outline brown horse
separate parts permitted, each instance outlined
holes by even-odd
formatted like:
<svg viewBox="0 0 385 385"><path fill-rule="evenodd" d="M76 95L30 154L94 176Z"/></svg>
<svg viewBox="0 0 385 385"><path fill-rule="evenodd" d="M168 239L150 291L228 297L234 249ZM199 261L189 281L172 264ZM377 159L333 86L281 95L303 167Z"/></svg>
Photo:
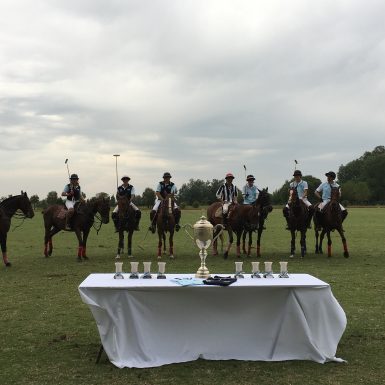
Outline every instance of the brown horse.
<svg viewBox="0 0 385 385"><path fill-rule="evenodd" d="M291 235L291 245L290 258L293 258L295 253L295 244L296 232L300 232L301 257L304 257L306 253L306 238L307 226L309 219L309 215L313 215L308 210L304 202L299 198L298 193L296 188L291 188L291 199L288 205L288 225Z"/></svg>
<svg viewBox="0 0 385 385"><path fill-rule="evenodd" d="M328 243L328 257L331 257L331 249L332 243L330 235L331 231L337 230L341 238L344 250L344 257L348 259L349 255L347 244L342 224L347 215L347 211L342 211L339 202L339 188L333 187L331 189L331 198L330 202L326 204L320 213L317 206L316 211L316 215L314 215L314 220L316 243L315 253L323 254L322 243L325 234L327 235ZM322 228L321 233L319 237L319 228Z"/></svg>
<svg viewBox="0 0 385 385"><path fill-rule="evenodd" d="M132 259L132 240L133 234L135 230L136 224L135 210L133 208L130 204L130 200L126 196L122 196L118 198L118 226L119 240L117 252L117 258L119 258L124 249L124 232L127 231L127 249L128 257Z"/></svg>
<svg viewBox="0 0 385 385"><path fill-rule="evenodd" d="M163 245L163 254L166 254L166 233L169 232L169 256L172 260L174 257L173 243L173 239L175 228L175 223L174 201L173 197L168 197L162 200L159 206L156 222L157 226L158 238L158 246L157 255L159 260L161 258L162 250Z"/></svg>
<svg viewBox="0 0 385 385"><path fill-rule="evenodd" d="M74 231L78 240L78 253L77 258L80 263L82 259L87 259L86 250L87 239L91 228L94 224L94 215L100 220L100 227L103 223L107 224L109 221L109 212L110 208L108 199L102 198L96 198L86 202L81 202L75 205L75 212L71 220L71 231ZM53 249L52 237L61 230L65 230L65 208L61 205L52 205L43 211L44 224L45 228L44 249L44 253L45 257L51 256Z"/></svg>
<svg viewBox="0 0 385 385"><path fill-rule="evenodd" d="M259 224L260 206L256 204L246 205L233 204L229 206L228 224L226 227L229 237L229 242L227 248L224 253L224 258L227 258L233 242L233 233L235 232L237 239L236 245L237 249L236 254L239 259L240 255L240 242L242 233L246 227L250 231L257 229ZM218 224L223 224L223 219L221 213L222 202L216 202L207 207L207 218L214 226ZM213 241L213 254L217 256L217 242ZM213 237L215 237L217 232L215 232Z"/></svg>
<svg viewBox="0 0 385 385"><path fill-rule="evenodd" d="M273 208L270 201L270 195L267 188L260 190L258 188L259 194L256 203L255 203L258 208L259 206L259 218L258 227L255 229L250 229L246 224L242 237L242 249L245 254L249 257L251 256L252 234L255 230L257 233L257 241L256 256L261 257L260 249L261 239L262 234L264 229L265 229L264 224L267 217ZM249 235L248 242L248 247L246 252L245 242L247 233Z"/></svg>
<svg viewBox="0 0 385 385"><path fill-rule="evenodd" d="M31 218L35 215L29 199L26 192L21 192L21 195L13 196L6 199L0 202L0 241L4 265L10 268L11 264L8 259L7 254L7 234L10 228L11 219L18 209L22 211L21 217L25 218Z"/></svg>

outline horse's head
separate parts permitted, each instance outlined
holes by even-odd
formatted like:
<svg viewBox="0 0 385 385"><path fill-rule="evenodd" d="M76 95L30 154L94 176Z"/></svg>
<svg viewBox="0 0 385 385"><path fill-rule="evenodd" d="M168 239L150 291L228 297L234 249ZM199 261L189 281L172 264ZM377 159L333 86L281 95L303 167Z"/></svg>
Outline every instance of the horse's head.
<svg viewBox="0 0 385 385"><path fill-rule="evenodd" d="M122 217L126 217L130 206L130 202L127 196L119 196L117 200L118 211L119 217L124 218Z"/></svg>
<svg viewBox="0 0 385 385"><path fill-rule="evenodd" d="M102 223L105 224L109 223L109 222L110 202L108 198L100 198L95 201L96 207L96 211L100 214Z"/></svg>
<svg viewBox="0 0 385 385"><path fill-rule="evenodd" d="M265 188L261 190L258 190L259 192L258 198L256 202L256 203L260 205L261 209L265 215L266 215L273 210L271 203L270 195L268 192L268 187Z"/></svg>
<svg viewBox="0 0 385 385"><path fill-rule="evenodd" d="M340 194L339 188L337 187L331 187L331 197L330 195L331 201L334 201L339 202Z"/></svg>
<svg viewBox="0 0 385 385"><path fill-rule="evenodd" d="M19 207L18 208L22 211L25 216L25 217L30 218L34 217L34 212L30 201L27 195L27 193L22 191L18 202Z"/></svg>

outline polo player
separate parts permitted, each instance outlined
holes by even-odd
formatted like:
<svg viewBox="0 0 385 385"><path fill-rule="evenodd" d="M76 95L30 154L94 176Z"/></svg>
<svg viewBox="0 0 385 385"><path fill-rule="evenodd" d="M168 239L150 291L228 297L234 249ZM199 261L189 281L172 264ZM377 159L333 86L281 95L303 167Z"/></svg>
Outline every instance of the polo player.
<svg viewBox="0 0 385 385"><path fill-rule="evenodd" d="M81 188L79 184L79 178L77 174L72 174L70 177L70 183L65 186L61 195L66 197L65 204L67 209L65 227L66 230L71 230L70 221L74 214L74 208L76 203L83 200L82 195Z"/></svg>
<svg viewBox="0 0 385 385"><path fill-rule="evenodd" d="M117 188L116 199L119 199L119 197L127 197L130 205L135 211L135 230L139 231L139 224L141 217L141 212L139 208L131 201L135 196L135 189L133 185L129 184L131 178L125 174L121 179L123 183ZM112 217L115 227L117 233L119 230L118 206L118 205L114 209L112 213Z"/></svg>
<svg viewBox="0 0 385 385"><path fill-rule="evenodd" d="M335 182L336 175L334 171L330 171L324 174L327 177L327 181L320 184L315 191L315 196L323 201L318 205L318 209L315 214L316 214L318 220L318 224L322 218L322 212L326 205L330 202L331 198L331 192L332 188L338 188L339 192L339 196L341 197L341 190L340 185ZM341 209L342 221L346 218L347 214L346 208L339 204Z"/></svg>
<svg viewBox="0 0 385 385"><path fill-rule="evenodd" d="M257 186L254 183L255 179L253 175L248 175L246 179L247 183L243 186L242 191L243 200L243 204L248 204L250 205L255 203L257 199L259 194L259 190Z"/></svg>
<svg viewBox="0 0 385 385"><path fill-rule="evenodd" d="M160 181L157 186L155 192L156 196L155 203L151 212L150 213L150 218L151 224L149 230L153 233L155 233L156 215L158 211L161 201L166 199L171 196L174 200L174 207L173 211L175 219L175 231L179 231L180 227L179 220L180 222L181 213L179 208L176 202L175 198L178 192L176 185L171 181L171 175L168 171L163 174L163 181Z"/></svg>
<svg viewBox="0 0 385 385"><path fill-rule="evenodd" d="M307 227L311 229L311 221L314 211L314 207L309 201L307 197L308 193L308 183L302 179L302 172L299 170L295 170L293 174L294 181L290 183L289 192L289 197L288 202L283 209L283 214L286 219L287 223L286 229L290 231L289 224L289 204L292 200L293 189L296 189L298 197L306 206L308 210L308 216L306 222Z"/></svg>
<svg viewBox="0 0 385 385"><path fill-rule="evenodd" d="M220 200L222 204L222 208L223 224L226 228L228 226L228 222L229 208L231 204L238 205L237 198L238 194L238 190L236 186L232 183L234 179L233 173L227 173L225 177L225 183L219 187L216 193L216 197Z"/></svg>

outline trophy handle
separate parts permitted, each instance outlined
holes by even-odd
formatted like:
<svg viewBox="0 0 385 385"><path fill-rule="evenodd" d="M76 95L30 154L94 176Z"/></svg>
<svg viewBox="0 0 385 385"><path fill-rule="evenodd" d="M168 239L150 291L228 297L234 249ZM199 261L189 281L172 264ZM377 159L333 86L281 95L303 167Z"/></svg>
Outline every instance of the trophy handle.
<svg viewBox="0 0 385 385"><path fill-rule="evenodd" d="M186 224L183 226L186 233L194 242L194 237L192 236L191 235L187 229L187 227L191 229L193 229L193 228L190 224Z"/></svg>
<svg viewBox="0 0 385 385"><path fill-rule="evenodd" d="M214 226L214 232L215 232L217 227L220 227L221 228L218 234L213 238L213 242L222 234L224 230L224 226L222 224L218 224Z"/></svg>

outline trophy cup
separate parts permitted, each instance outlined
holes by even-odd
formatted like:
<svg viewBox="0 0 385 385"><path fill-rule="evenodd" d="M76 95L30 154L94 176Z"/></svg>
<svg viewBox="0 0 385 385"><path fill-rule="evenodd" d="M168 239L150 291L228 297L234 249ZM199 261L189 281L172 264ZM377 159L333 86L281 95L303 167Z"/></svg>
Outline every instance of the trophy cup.
<svg viewBox="0 0 385 385"><path fill-rule="evenodd" d="M265 267L265 271L263 275L264 278L274 278L272 268L272 263L274 262L264 262Z"/></svg>
<svg viewBox="0 0 385 385"><path fill-rule="evenodd" d="M259 269L259 262L251 262L252 266L252 271L251 278L261 278L260 272Z"/></svg>
<svg viewBox="0 0 385 385"><path fill-rule="evenodd" d="M243 262L235 262L235 273L234 278L244 278L243 272L242 269L243 266Z"/></svg>
<svg viewBox="0 0 385 385"><path fill-rule="evenodd" d="M144 268L144 273L141 278L144 279L151 279L152 277L152 276L150 272L151 266L151 262L143 262Z"/></svg>
<svg viewBox="0 0 385 385"><path fill-rule="evenodd" d="M288 262L279 262L280 266L280 271L279 278L289 278L287 266L288 264Z"/></svg>
<svg viewBox="0 0 385 385"><path fill-rule="evenodd" d="M166 279L165 270L165 268L166 262L158 262L158 270L157 279Z"/></svg>
<svg viewBox="0 0 385 385"><path fill-rule="evenodd" d="M189 224L184 225L185 231L196 244L200 250L199 254L201 261L201 266L197 271L195 275L196 278L201 278L205 279L209 277L210 273L206 266L205 261L208 254L207 251L211 244L223 231L223 225L218 224L214 227L210 222L206 220L206 217L203 216L192 226ZM220 227L220 230L217 235L213 239L213 234L217 227ZM191 236L186 227L189 227L193 229L193 236Z"/></svg>
<svg viewBox="0 0 385 385"><path fill-rule="evenodd" d="M122 268L123 262L120 262L120 258L116 258L115 267L116 271L114 277L114 279L124 279L124 277L122 273Z"/></svg>
<svg viewBox="0 0 385 385"><path fill-rule="evenodd" d="M139 277L138 268L139 262L130 262L131 266L131 273L129 277L131 279L138 279Z"/></svg>

